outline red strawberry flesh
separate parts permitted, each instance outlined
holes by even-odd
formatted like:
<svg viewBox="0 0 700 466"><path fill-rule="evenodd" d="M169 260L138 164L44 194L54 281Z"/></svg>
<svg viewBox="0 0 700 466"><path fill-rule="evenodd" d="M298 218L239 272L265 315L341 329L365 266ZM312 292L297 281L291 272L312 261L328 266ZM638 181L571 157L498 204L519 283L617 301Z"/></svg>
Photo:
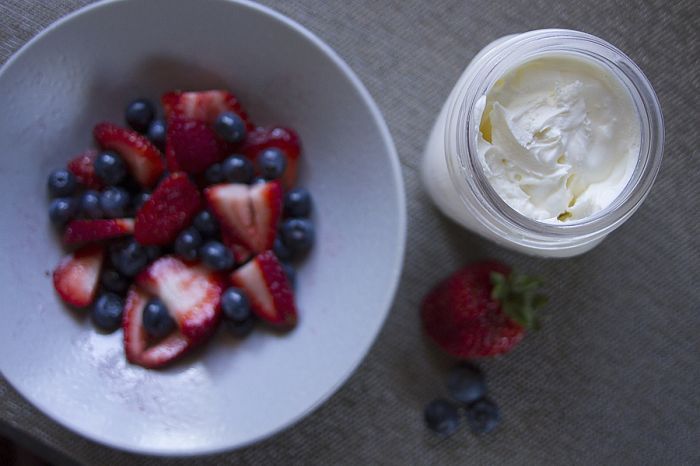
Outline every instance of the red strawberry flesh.
<svg viewBox="0 0 700 466"><path fill-rule="evenodd" d="M285 154L287 161L287 165L282 180L284 186L287 190L295 185L297 176L298 164L301 152L301 145L300 140L296 132L292 128L277 127L263 128L261 127L249 132L243 145L240 150L252 161L255 162L259 154L264 150L270 148L276 148L281 150Z"/></svg>
<svg viewBox="0 0 700 466"><path fill-rule="evenodd" d="M189 265L177 258L170 256L166 256L156 261L137 277L136 282L141 288L152 295L158 296L162 300L177 323L182 334L192 342L199 342L207 338L215 328L220 316L219 300L223 289L223 280L221 276L201 265Z"/></svg>
<svg viewBox="0 0 700 466"><path fill-rule="evenodd" d="M76 251L62 260L53 274L54 287L63 301L75 307L82 308L89 306L93 302L98 285L100 272L104 258L104 248L99 245L88 245Z"/></svg>
<svg viewBox="0 0 700 466"><path fill-rule="evenodd" d="M273 325L287 327L295 325L297 320L297 312L294 300L294 295L288 279L282 266L272 251L266 251L232 273L231 278L232 284L245 290L251 302L251 306L256 315L265 321Z"/></svg>
<svg viewBox="0 0 700 466"><path fill-rule="evenodd" d="M492 261L474 264L461 269L437 285L424 299L421 312L423 325L426 332L438 346L448 353L456 357L465 358L488 356L505 353L521 340L524 335L524 328L502 312L500 303L491 297L491 273L495 272L507 277L511 270L505 265Z"/></svg>
<svg viewBox="0 0 700 466"><path fill-rule="evenodd" d="M246 124L248 130L252 130L253 126L249 119L247 114L236 97L232 93L222 90L210 90L206 91L193 91L187 92L177 91L169 92L163 95L161 100L165 113L166 118L179 117L200 121L209 125L213 124L220 114L227 111L233 112L240 116Z"/></svg>
<svg viewBox="0 0 700 466"><path fill-rule="evenodd" d="M68 244L72 244L110 239L134 233L134 219L125 218L123 219L76 220L71 221L67 226L63 238L64 243Z"/></svg>
<svg viewBox="0 0 700 466"><path fill-rule="evenodd" d="M145 245L167 245L175 240L179 232L188 225L201 206L201 197L197 188L185 173L179 172L172 174L161 182L150 197L138 211L135 222L134 235L138 242Z"/></svg>
<svg viewBox="0 0 700 466"><path fill-rule="evenodd" d="M148 335L142 324L144 307L149 299L148 295L135 286L131 286L126 301L123 322L123 329L125 353L127 358L131 363L140 365L147 368L156 368L161 367L173 361L183 355L193 344L179 331L174 332L153 346L148 347Z"/></svg>
<svg viewBox="0 0 700 466"><path fill-rule="evenodd" d="M76 156L68 163L67 168L76 178L79 183L87 188L92 189L99 190L103 188L104 184L94 172L94 162L98 155L98 151L93 149L89 149Z"/></svg>
<svg viewBox="0 0 700 466"><path fill-rule="evenodd" d="M281 213L283 198L282 188L279 182L274 181L266 183L259 183L250 187L250 201L254 215L255 227L255 243L254 252L260 252L272 249L277 232L277 227Z"/></svg>
<svg viewBox="0 0 700 466"><path fill-rule="evenodd" d="M145 137L137 132L104 122L96 125L93 131L94 137L103 149L115 151L123 158L130 172L141 186L152 187L160 178L165 168L160 151Z"/></svg>
<svg viewBox="0 0 700 466"><path fill-rule="evenodd" d="M197 120L178 117L169 118L167 130L166 155L168 163L168 167L170 171L182 170L192 174L201 174L211 165L221 160L226 156L226 152L221 148L214 130L206 124Z"/></svg>

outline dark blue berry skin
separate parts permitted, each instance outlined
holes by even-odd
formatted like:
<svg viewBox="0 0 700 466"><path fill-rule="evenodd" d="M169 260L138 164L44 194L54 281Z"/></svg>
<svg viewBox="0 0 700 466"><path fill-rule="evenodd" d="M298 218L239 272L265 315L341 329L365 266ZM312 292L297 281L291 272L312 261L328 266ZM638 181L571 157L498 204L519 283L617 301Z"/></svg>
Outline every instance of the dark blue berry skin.
<svg viewBox="0 0 700 466"><path fill-rule="evenodd" d="M151 262L155 260L161 256L163 252L161 246L151 245L149 246L143 246L146 252L146 254L148 262Z"/></svg>
<svg viewBox="0 0 700 466"><path fill-rule="evenodd" d="M243 140L246 135L246 126L244 121L236 114L232 112L223 112L216 120L214 124L214 129L220 138L228 142L237 143Z"/></svg>
<svg viewBox="0 0 700 466"><path fill-rule="evenodd" d="M113 265L117 270L121 274L128 277L132 277L138 274L147 264L149 260L148 250L134 240L130 240L125 242L116 244L111 248L110 257Z"/></svg>
<svg viewBox="0 0 700 466"><path fill-rule="evenodd" d="M308 218L311 212L312 204L311 196L308 190L301 188L294 188L286 193L284 197L284 216L288 218Z"/></svg>
<svg viewBox="0 0 700 466"><path fill-rule="evenodd" d="M99 296L95 302L92 308L91 316L94 323L98 328L106 332L112 332L121 326L124 306L124 302L122 298L116 294L108 292Z"/></svg>
<svg viewBox="0 0 700 466"><path fill-rule="evenodd" d="M100 198L100 207L105 217L112 218L117 218L122 217L125 215L130 203L130 195L126 189L118 187L110 187L102 192Z"/></svg>
<svg viewBox="0 0 700 466"><path fill-rule="evenodd" d="M125 179L127 172L126 165L120 156L113 152L108 151L99 153L95 160L94 165L95 174L107 185L116 185L120 183Z"/></svg>
<svg viewBox="0 0 700 466"><path fill-rule="evenodd" d="M276 256L280 261L285 262L289 261L293 259L293 255L290 249L283 243L279 237L275 239L273 247L273 251Z"/></svg>
<svg viewBox="0 0 700 466"><path fill-rule="evenodd" d="M492 431L500 424L500 414L498 406L494 402L487 398L483 398L467 406L466 415L467 423L474 434L484 434Z"/></svg>
<svg viewBox="0 0 700 466"><path fill-rule="evenodd" d="M89 219L98 219L102 217L102 211L100 207L100 194L96 191L92 190L88 190L83 193L80 198L80 211L81 215Z"/></svg>
<svg viewBox="0 0 700 466"><path fill-rule="evenodd" d="M235 183L241 183L245 184L249 183L253 175L254 169L252 163L245 157L241 155L231 155L222 162L223 175L228 182Z"/></svg>
<svg viewBox="0 0 700 466"><path fill-rule="evenodd" d="M126 292L130 284L129 280L113 269L106 269L102 274L101 279L101 283L104 288L108 291L118 294L122 294Z"/></svg>
<svg viewBox="0 0 700 466"><path fill-rule="evenodd" d="M71 220L77 215L79 208L79 202L74 198L57 198L52 200L49 206L49 217L51 222L57 226L61 226Z"/></svg>
<svg viewBox="0 0 700 466"><path fill-rule="evenodd" d="M448 375L447 384L449 392L453 399L462 403L469 404L474 402L482 398L486 395L487 389L483 374L476 366L465 362L452 369Z"/></svg>
<svg viewBox="0 0 700 466"><path fill-rule="evenodd" d="M151 196L151 192L144 191L137 194L133 197L132 204L132 210L135 215L145 202L149 200Z"/></svg>
<svg viewBox="0 0 700 466"><path fill-rule="evenodd" d="M165 149L166 135L166 131L167 129L165 121L161 119L157 119L152 121L148 128L147 135L148 139L159 149L162 151Z"/></svg>
<svg viewBox="0 0 700 466"><path fill-rule="evenodd" d="M281 237L284 244L291 252L294 258L297 259L307 253L312 247L314 242L315 236L314 228L312 222L307 219L295 219L289 219L284 221L281 228Z"/></svg>
<svg viewBox="0 0 700 466"><path fill-rule="evenodd" d="M131 128L140 133L146 133L155 115L155 109L152 103L148 99L140 98L129 103L125 112L125 118L127 123Z"/></svg>
<svg viewBox="0 0 700 466"><path fill-rule="evenodd" d="M48 179L48 189L51 197L63 197L72 195L76 189L78 184L74 175L66 169L58 169L51 172Z"/></svg>
<svg viewBox="0 0 700 466"><path fill-rule="evenodd" d="M452 403L444 399L436 399L428 404L424 411L424 419L428 428L441 435L446 436L453 434L458 429L460 421L459 409Z"/></svg>
<svg viewBox="0 0 700 466"><path fill-rule="evenodd" d="M290 264L286 263L282 263L282 266L289 281L292 288L293 290L296 286L296 272L294 268Z"/></svg>
<svg viewBox="0 0 700 466"><path fill-rule="evenodd" d="M192 261L197 259L198 255L198 251L202 244L203 240L201 235L197 229L190 227L181 232L176 239L174 246L175 253L185 259Z"/></svg>
<svg viewBox="0 0 700 466"><path fill-rule="evenodd" d="M228 248L220 242L216 241L209 241L200 248L199 254L202 261L205 265L214 270L224 270L232 268L235 264L235 262L232 254Z"/></svg>
<svg viewBox="0 0 700 466"><path fill-rule="evenodd" d="M205 180L208 185L212 185L221 183L225 180L222 165L218 163L216 163L207 168L204 175Z"/></svg>
<svg viewBox="0 0 700 466"><path fill-rule="evenodd" d="M257 161L259 172L261 173L262 177L268 180L273 180L281 177L285 171L287 162L285 156L282 151L276 148L269 148L261 152L258 156Z"/></svg>
<svg viewBox="0 0 700 466"><path fill-rule="evenodd" d="M251 180L250 184L253 185L261 183L267 183L265 182L269 181L262 177L256 177Z"/></svg>
<svg viewBox="0 0 700 466"><path fill-rule="evenodd" d="M203 210L196 215L193 221L193 225L200 233L204 238L211 238L217 235L219 231L219 226L218 222L214 216L211 212L207 210Z"/></svg>
<svg viewBox="0 0 700 466"><path fill-rule="evenodd" d="M252 315L249 319L242 321L235 321L227 320L226 325L229 331L234 337L239 338L243 338L247 336L251 333L255 326L256 319Z"/></svg>
<svg viewBox="0 0 700 466"><path fill-rule="evenodd" d="M152 336L158 338L164 337L174 330L176 324L174 320L170 315L164 303L159 298L151 298L147 303L143 310L142 323L147 333Z"/></svg>
<svg viewBox="0 0 700 466"><path fill-rule="evenodd" d="M251 310L250 303L244 291L238 288L231 287L225 290L221 297L221 307L223 314L228 320L241 322L250 319L251 315Z"/></svg>

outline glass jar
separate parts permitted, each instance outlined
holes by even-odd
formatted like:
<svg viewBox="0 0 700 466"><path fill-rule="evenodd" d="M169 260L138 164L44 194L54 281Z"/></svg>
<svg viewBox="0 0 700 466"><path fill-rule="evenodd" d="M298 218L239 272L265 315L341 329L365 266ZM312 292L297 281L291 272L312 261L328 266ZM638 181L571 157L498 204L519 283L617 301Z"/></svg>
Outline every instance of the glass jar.
<svg viewBox="0 0 700 466"><path fill-rule="evenodd" d="M622 52L602 39L578 31L555 29L547 29L506 36L491 43L477 54L460 77L444 105L434 125L425 150L422 169L423 182L432 199L447 216L467 228L501 245L521 252L548 257L568 257L586 252L598 244L612 231L626 221L641 204L648 193L659 170L663 152L664 128L660 105L652 86L637 65ZM508 205L492 187L485 174L477 153L477 140L481 116L477 103L502 76L524 62L550 55L571 55L594 62L615 77L629 93L639 118L641 133L638 159L629 181L621 193L606 208L582 219L556 223L543 222L526 217Z"/></svg>

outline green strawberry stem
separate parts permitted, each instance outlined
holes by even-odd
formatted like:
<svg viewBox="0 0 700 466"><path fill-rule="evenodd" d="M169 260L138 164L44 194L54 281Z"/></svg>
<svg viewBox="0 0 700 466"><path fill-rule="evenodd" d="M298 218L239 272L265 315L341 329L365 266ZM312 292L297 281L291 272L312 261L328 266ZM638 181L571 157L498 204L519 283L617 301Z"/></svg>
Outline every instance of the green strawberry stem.
<svg viewBox="0 0 700 466"><path fill-rule="evenodd" d="M537 292L542 283L539 278L518 274L513 272L507 276L497 272L491 272L490 277L492 285L491 295L492 299L499 301L503 312L516 322L525 328L536 330L540 328L540 322L535 312L547 303L547 297Z"/></svg>

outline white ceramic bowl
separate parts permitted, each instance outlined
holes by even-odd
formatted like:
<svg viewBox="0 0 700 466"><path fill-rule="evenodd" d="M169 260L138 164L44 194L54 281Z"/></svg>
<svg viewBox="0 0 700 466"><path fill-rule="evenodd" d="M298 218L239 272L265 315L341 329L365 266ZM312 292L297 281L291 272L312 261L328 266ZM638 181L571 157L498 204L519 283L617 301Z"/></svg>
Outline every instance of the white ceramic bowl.
<svg viewBox="0 0 700 466"><path fill-rule="evenodd" d="M0 71L0 236L3 264L0 270L3 309L0 330L0 367L4 376L25 397L52 418L80 434L113 447L149 454L190 455L236 448L264 438L298 421L330 396L347 379L369 349L387 315L399 279L405 242L405 203L399 164L391 138L376 105L355 75L330 48L298 24L269 9L249 3L220 0L131 0L99 4L79 11L53 25L20 50ZM164 90L204 88L232 88L259 124L279 123L297 128L304 145L300 182L314 194L317 244L310 258L298 269L298 304L301 322L293 332L282 336L259 331L239 344L222 332L205 348L165 371L146 370L125 363L120 331L107 336L95 332L89 319L64 307L53 291L50 273L64 252L47 219L46 176L52 168L64 166L71 156L91 145L91 126L103 119L122 123L125 102L142 95L156 99Z"/></svg>

